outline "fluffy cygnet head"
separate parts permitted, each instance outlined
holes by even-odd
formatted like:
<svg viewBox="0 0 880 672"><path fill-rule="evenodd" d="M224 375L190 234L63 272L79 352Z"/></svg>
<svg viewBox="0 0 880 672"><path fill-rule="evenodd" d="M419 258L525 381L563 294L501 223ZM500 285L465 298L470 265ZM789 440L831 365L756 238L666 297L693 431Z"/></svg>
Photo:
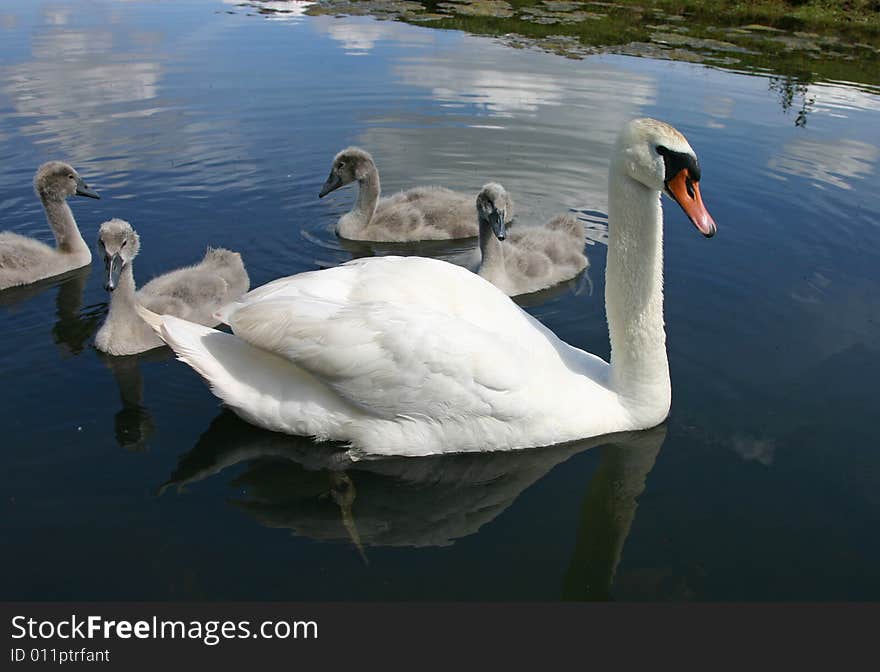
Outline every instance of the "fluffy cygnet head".
<svg viewBox="0 0 880 672"><path fill-rule="evenodd" d="M651 189L663 192L677 202L701 233L708 238L716 233L716 225L703 204L699 188L701 173L695 152L681 133L666 123L648 118L630 121L620 133L618 140L618 150L615 154L618 169Z"/></svg>
<svg viewBox="0 0 880 672"><path fill-rule="evenodd" d="M339 152L334 158L330 173L319 194L320 198L339 188L357 180L364 179L375 167L372 156L364 150L357 147L350 147Z"/></svg>
<svg viewBox="0 0 880 672"><path fill-rule="evenodd" d="M127 221L115 218L101 224L98 235L98 250L104 260L105 270L105 278L104 289L112 292L118 285L120 274L139 252L139 236Z"/></svg>
<svg viewBox="0 0 880 672"><path fill-rule="evenodd" d="M49 161L40 166L34 177L34 187L37 194L44 201L60 202L73 195L78 195L98 199L99 195L84 182L75 169L65 162L59 161Z"/></svg>
<svg viewBox="0 0 880 672"><path fill-rule="evenodd" d="M488 183L482 187L477 197L476 203L478 218L481 230L486 226L490 226L496 237L503 241L506 237L506 228L513 218L514 210L512 199L502 185L495 183Z"/></svg>

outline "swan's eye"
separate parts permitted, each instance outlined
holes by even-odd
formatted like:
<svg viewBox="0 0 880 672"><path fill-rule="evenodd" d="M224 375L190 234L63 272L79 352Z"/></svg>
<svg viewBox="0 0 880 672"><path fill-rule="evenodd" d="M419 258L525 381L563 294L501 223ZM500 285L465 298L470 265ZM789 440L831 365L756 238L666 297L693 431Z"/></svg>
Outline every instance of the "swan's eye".
<svg viewBox="0 0 880 672"><path fill-rule="evenodd" d="M665 146L659 145L656 148L657 153L661 155L669 154L669 150Z"/></svg>

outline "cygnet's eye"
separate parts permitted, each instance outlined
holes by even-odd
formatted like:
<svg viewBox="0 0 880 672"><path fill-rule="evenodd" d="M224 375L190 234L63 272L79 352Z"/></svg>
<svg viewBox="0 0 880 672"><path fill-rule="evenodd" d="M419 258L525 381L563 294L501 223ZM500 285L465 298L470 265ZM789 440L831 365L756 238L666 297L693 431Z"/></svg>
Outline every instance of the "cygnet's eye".
<svg viewBox="0 0 880 672"><path fill-rule="evenodd" d="M127 239L123 241L120 247L120 249L124 248L128 242Z"/></svg>
<svg viewBox="0 0 880 672"><path fill-rule="evenodd" d="M76 179L74 175L73 174L69 174L68 177L68 179L74 180Z"/></svg>
<svg viewBox="0 0 880 672"><path fill-rule="evenodd" d="M337 170L341 171L344 167L344 164L341 160L337 165Z"/></svg>

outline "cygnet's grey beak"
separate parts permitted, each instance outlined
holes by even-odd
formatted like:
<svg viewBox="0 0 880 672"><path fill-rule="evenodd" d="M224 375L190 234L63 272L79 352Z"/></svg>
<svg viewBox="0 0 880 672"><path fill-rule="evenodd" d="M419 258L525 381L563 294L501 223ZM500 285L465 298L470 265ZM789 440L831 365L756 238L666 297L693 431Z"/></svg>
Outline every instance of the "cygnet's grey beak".
<svg viewBox="0 0 880 672"><path fill-rule="evenodd" d="M75 194L81 196L90 197L88 198L101 199L98 193L87 185L80 177L77 177L76 182L76 189Z"/></svg>
<svg viewBox="0 0 880 672"><path fill-rule="evenodd" d="M105 255L105 270L106 268L104 288L106 291L111 292L118 286L119 279L124 263L124 259L117 253L108 258Z"/></svg>
<svg viewBox="0 0 880 672"><path fill-rule="evenodd" d="M322 198L329 193L337 189L343 185L342 179L335 173L331 172L320 191L319 198Z"/></svg>
<svg viewBox="0 0 880 672"><path fill-rule="evenodd" d="M489 220L496 237L501 241L505 240L506 236L506 225L505 221L506 217L506 210L500 209L502 210L494 209L489 213Z"/></svg>

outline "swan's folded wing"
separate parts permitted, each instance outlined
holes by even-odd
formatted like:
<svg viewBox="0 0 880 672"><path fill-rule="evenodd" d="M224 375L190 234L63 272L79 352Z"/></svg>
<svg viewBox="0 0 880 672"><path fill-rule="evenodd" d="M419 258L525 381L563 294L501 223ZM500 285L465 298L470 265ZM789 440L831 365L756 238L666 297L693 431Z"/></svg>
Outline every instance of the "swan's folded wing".
<svg viewBox="0 0 880 672"><path fill-rule="evenodd" d="M528 414L529 353L513 339L485 330L459 318L425 308L402 307L386 302L345 304L302 298L250 303L231 314L230 323L235 334L252 345L286 358L320 379L349 402L380 418L427 417L436 420L458 417L488 416L503 420Z"/></svg>
<svg viewBox="0 0 880 672"><path fill-rule="evenodd" d="M346 299L352 287L357 281L358 269L357 265L345 265L328 269L306 272L277 279L248 292L235 301L227 304L218 309L216 317L221 323L228 324L230 315L245 306L271 300L305 297L342 301Z"/></svg>
<svg viewBox="0 0 880 672"><path fill-rule="evenodd" d="M217 316L227 325L231 315L246 306L277 300L311 299L345 305L384 302L412 309L435 310L442 314L461 318L488 331L519 331L518 339L535 337L527 318L510 299L485 280L464 269L449 263L429 258L388 256L354 260L340 266L279 279L248 292L237 301L222 308Z"/></svg>

